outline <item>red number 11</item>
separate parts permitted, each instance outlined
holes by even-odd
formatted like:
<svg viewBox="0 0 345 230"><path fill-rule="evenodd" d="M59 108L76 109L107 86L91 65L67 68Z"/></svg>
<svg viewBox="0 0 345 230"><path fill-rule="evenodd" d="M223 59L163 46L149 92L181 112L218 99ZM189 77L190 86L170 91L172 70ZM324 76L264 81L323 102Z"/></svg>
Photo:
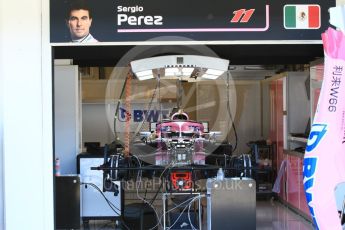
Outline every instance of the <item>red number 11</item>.
<svg viewBox="0 0 345 230"><path fill-rule="evenodd" d="M239 23L237 22L243 23L247 23L249 21L255 10L256 9L250 9L248 10L244 9L240 9L238 10L233 12L234 15L232 19L231 18L231 23Z"/></svg>

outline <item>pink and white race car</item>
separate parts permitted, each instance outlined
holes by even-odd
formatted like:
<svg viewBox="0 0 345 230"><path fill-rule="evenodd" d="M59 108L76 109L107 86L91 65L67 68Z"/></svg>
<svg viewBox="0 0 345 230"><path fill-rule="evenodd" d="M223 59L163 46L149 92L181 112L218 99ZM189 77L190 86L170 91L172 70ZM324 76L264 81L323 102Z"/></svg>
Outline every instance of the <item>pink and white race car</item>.
<svg viewBox="0 0 345 230"><path fill-rule="evenodd" d="M179 111L171 116L170 120L159 123L156 127L156 134L157 150L155 158L156 162L156 165L178 165L197 164L201 165L205 164L205 157L206 155L203 148L204 144L204 125L201 123L195 121L191 121L186 113Z"/></svg>

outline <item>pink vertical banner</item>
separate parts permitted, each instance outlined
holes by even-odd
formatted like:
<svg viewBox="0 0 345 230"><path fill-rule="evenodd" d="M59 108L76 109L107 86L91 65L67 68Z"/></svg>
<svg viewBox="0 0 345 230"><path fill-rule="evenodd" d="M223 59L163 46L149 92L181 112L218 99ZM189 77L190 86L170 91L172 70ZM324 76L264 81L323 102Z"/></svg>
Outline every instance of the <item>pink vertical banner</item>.
<svg viewBox="0 0 345 230"><path fill-rule="evenodd" d="M316 228L317 229L333 230L342 229L335 198L335 189L338 183L345 182L345 81L345 37L342 32L329 28L322 36L324 47L325 58L324 69L324 77L318 102L317 109L309 137L306 149L303 167L303 180L307 203Z"/></svg>

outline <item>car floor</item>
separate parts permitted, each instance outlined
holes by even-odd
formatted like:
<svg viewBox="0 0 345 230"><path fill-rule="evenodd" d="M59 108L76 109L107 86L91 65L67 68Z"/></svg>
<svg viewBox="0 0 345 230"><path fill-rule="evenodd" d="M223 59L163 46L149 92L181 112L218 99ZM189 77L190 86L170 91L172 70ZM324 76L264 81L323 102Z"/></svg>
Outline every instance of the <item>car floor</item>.
<svg viewBox="0 0 345 230"><path fill-rule="evenodd" d="M266 200L262 201L257 201L256 208L256 229L263 230L309 230L314 229L312 224L304 218L293 211L286 206L281 203L277 201L271 200ZM88 226L81 225L82 230L100 230L123 229L127 229L124 227L116 226L115 221L105 220L90 220ZM204 217L202 229L207 229L206 217L205 219ZM158 228L162 230L162 227Z"/></svg>

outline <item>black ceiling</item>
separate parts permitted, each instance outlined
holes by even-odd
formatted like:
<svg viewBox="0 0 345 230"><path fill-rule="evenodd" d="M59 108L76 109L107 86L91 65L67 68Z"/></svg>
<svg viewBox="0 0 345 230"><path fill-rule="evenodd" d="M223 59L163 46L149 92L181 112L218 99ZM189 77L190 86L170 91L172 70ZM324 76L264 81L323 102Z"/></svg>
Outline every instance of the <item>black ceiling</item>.
<svg viewBox="0 0 345 230"><path fill-rule="evenodd" d="M207 46L221 58L228 59L232 65L271 65L280 64L284 65L293 64L307 64L315 59L323 56L323 49L321 44L292 44L284 45L279 44L275 45L213 45ZM53 47L53 57L56 59L73 59L75 64L82 66L113 66L118 65L119 60L129 51L135 46L123 46L61 46ZM147 50L151 48L155 49L155 53L160 55L171 54L197 54L193 50L205 49L206 46L190 45L185 49L181 46L173 46L162 45L158 46L139 46ZM179 47L178 51L174 52L174 47ZM146 52L148 58L150 52Z"/></svg>

